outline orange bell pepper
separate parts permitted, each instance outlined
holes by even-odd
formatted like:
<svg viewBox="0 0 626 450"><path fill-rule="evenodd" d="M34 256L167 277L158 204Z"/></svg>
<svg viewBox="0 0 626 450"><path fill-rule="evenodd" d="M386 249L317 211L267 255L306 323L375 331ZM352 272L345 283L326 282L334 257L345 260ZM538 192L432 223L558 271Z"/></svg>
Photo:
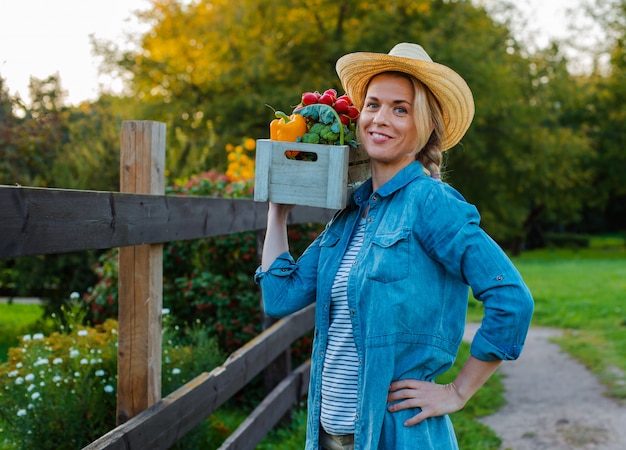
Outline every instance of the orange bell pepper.
<svg viewBox="0 0 626 450"><path fill-rule="evenodd" d="M289 116L278 110L275 114L276 118L270 124L270 139L280 141L295 142L297 138L303 135L307 132L307 127L305 118L298 114L293 114Z"/></svg>

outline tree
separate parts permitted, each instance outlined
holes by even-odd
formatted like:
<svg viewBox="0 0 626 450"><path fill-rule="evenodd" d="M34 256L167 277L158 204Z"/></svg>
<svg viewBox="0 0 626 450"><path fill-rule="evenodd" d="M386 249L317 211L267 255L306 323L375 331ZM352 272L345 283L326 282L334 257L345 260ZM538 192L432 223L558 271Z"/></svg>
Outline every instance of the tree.
<svg viewBox="0 0 626 450"><path fill-rule="evenodd" d="M202 0L185 5L175 1L159 0L143 16L153 27L142 39L141 50L120 57L120 66L131 70L133 95L145 105L145 116L168 124L168 167L176 177L201 170L225 167L224 143L246 136L267 137L271 111L264 104L288 110L299 101L302 91L341 88L333 66L340 56L354 50L385 52L402 40L421 43L436 60L457 70L468 81L478 105L475 121L460 147L448 151L449 180L483 211L483 225L501 242L519 242L536 217L546 215L553 220L566 223L578 220L581 207L580 197L588 180L586 156L590 155L588 142L580 131L562 124L558 105L565 93L575 85L558 50L531 57L512 37L506 22L495 22L485 9L469 1L379 0L373 2L314 0L295 5L276 0L232 2Z"/></svg>

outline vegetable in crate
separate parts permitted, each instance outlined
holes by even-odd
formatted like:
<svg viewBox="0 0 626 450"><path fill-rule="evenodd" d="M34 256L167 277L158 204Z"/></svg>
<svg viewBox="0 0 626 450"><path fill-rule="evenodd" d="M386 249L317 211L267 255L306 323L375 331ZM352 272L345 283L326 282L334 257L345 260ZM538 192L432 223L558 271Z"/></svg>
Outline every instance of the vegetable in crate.
<svg viewBox="0 0 626 450"><path fill-rule="evenodd" d="M306 117L307 132L297 142L333 145L349 145L356 148L355 132L356 120L360 114L347 95L337 96L337 92L333 89L328 89L322 95L318 92L305 92L302 96L301 103L294 109L294 113Z"/></svg>
<svg viewBox="0 0 626 450"><path fill-rule="evenodd" d="M350 145L356 149L357 145L355 135L356 120L360 113L347 95L337 96L337 92L333 89L327 89L322 95L318 92L306 92L302 94L301 102L295 107L290 117L280 111L275 112L276 118L270 125L270 139L276 140L328 145ZM294 150L287 153L287 158L301 160L310 160L310 153Z"/></svg>
<svg viewBox="0 0 626 450"><path fill-rule="evenodd" d="M303 135L307 132L307 127L305 119L301 116L293 113L291 116L287 116L284 112L276 111L275 114L275 118L270 124L270 139L281 141L295 142Z"/></svg>

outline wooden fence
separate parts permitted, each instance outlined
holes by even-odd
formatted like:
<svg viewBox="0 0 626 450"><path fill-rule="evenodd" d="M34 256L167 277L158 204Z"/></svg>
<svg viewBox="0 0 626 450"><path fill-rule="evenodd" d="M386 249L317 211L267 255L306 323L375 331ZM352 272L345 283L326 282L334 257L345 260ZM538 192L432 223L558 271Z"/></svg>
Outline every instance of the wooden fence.
<svg viewBox="0 0 626 450"><path fill-rule="evenodd" d="M283 371L283 378L223 445L221 449L252 449L307 391L309 368L307 363L291 372L288 356L290 345L313 327L314 309L310 307L271 325L263 333L235 352L220 366L208 373L203 373L168 396L161 398L162 243L172 241L196 239L255 230L260 240L266 225L267 205L249 200L164 195L165 124L149 121L127 121L122 123L120 192L83 191L12 186L0 186L0 258L7 258L119 247L119 289L117 427L86 447L90 449L167 449L216 410L262 371ZM290 223L323 223L330 219L333 210L298 207L291 212Z"/></svg>

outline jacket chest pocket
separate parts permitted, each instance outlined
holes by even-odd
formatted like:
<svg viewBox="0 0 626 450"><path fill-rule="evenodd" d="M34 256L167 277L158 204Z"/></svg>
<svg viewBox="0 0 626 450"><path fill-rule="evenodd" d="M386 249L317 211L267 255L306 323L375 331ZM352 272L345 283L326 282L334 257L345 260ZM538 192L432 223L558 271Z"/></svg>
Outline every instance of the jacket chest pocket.
<svg viewBox="0 0 626 450"><path fill-rule="evenodd" d="M388 283L402 280L408 277L409 265L410 230L403 229L394 233L375 236L371 243L368 256L369 260L367 265L368 269L366 274L367 278L384 283Z"/></svg>

